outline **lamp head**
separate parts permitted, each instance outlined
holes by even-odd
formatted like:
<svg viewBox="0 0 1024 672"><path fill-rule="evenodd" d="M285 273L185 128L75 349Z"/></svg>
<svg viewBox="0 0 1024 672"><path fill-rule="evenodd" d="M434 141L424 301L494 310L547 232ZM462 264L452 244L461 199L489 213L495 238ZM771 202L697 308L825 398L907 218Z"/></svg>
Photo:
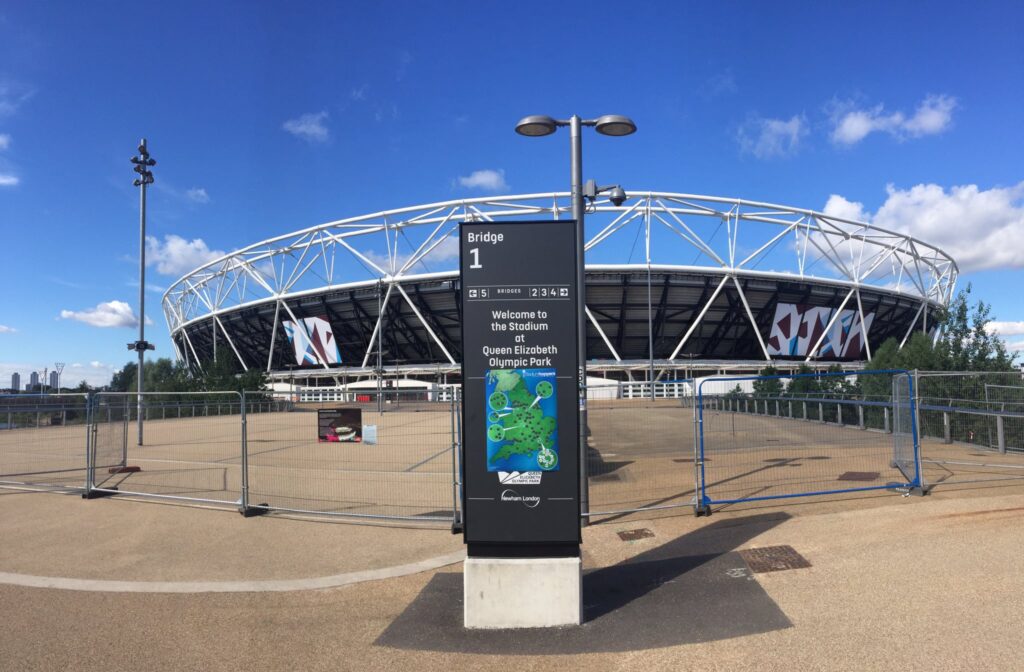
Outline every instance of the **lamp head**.
<svg viewBox="0 0 1024 672"><path fill-rule="evenodd" d="M628 117L620 115L603 115L596 120L595 127L598 133L610 136L623 136L633 134L637 129L636 124Z"/></svg>
<svg viewBox="0 0 1024 672"><path fill-rule="evenodd" d="M556 128L556 123L554 119L546 115L532 115L523 118L518 122L515 129L517 133L526 136L533 137L537 137L549 135L555 132Z"/></svg>

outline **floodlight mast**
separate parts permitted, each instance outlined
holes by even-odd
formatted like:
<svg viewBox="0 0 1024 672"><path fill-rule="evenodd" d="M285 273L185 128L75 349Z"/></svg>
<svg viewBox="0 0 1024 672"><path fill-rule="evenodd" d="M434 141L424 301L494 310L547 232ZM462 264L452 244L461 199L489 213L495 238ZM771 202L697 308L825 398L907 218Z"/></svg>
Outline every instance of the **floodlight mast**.
<svg viewBox="0 0 1024 672"><path fill-rule="evenodd" d="M136 342L128 344L128 349L138 352L137 418L138 430L138 445L143 445L143 433L144 411L143 404L144 382L144 356L146 351L156 349L153 345L146 342L144 334L145 322L145 239L146 217L146 190L148 185L153 183L154 179L150 168L156 165L156 161L150 157L147 147L147 140L142 138L138 147L139 155L130 158L134 171L140 176L133 181L134 186L140 187L140 226L139 249L139 336Z"/></svg>
<svg viewBox="0 0 1024 672"><path fill-rule="evenodd" d="M578 378L579 421L580 504L583 524L589 524L589 491L587 457L586 334L585 238L584 221L586 205L582 175L582 147L581 126L592 126L601 134L612 136L624 136L636 132L636 125L630 118L619 115L604 115L596 119L585 120L574 114L567 120L560 120L544 115L532 115L523 118L516 124L516 132L527 137L538 137L552 134L560 127L568 126L570 130L570 173L572 214L575 221L577 257L576 264L577 288ZM602 191L611 191L611 199L619 205L626 200L626 193L618 186L595 189L591 202Z"/></svg>

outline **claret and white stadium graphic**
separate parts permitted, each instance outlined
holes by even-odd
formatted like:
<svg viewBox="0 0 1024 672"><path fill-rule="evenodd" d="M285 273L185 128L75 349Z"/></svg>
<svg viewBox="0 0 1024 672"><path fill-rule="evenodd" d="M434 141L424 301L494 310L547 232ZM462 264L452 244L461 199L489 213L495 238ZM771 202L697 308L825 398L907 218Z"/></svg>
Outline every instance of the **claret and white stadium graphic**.
<svg viewBox="0 0 1024 672"><path fill-rule="evenodd" d="M959 273L954 259L935 246L904 234L806 209L738 199L677 193L631 191L625 204L597 200L586 218L586 303L588 368L619 379L656 375L674 377L683 369L755 370L771 363L782 368L864 362L885 339L905 342L915 330L929 332L935 311L949 302ZM330 384L341 376L369 376L379 369L410 377L458 375L461 350L457 237L459 222L570 218L571 201L566 191L446 201L339 219L258 242L199 267L174 283L164 295L162 305L178 358L197 368L219 356L233 357L241 369L260 368L281 379L298 366L303 376Z"/></svg>

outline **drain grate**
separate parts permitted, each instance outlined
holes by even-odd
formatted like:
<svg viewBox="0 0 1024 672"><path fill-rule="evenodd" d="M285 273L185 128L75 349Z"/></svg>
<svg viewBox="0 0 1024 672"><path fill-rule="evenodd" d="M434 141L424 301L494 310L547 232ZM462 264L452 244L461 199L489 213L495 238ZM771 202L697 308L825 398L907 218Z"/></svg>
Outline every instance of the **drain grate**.
<svg viewBox="0 0 1024 672"><path fill-rule="evenodd" d="M654 533L649 528L639 528L637 529L621 531L617 533L622 541L636 541L641 539L655 537Z"/></svg>
<svg viewBox="0 0 1024 672"><path fill-rule="evenodd" d="M880 476L880 472L863 472L849 471L840 475L837 480L840 481L854 481L865 482L877 480Z"/></svg>
<svg viewBox="0 0 1024 672"><path fill-rule="evenodd" d="M753 573L762 573L812 567L809 562L789 545L775 546L740 550L739 553Z"/></svg>

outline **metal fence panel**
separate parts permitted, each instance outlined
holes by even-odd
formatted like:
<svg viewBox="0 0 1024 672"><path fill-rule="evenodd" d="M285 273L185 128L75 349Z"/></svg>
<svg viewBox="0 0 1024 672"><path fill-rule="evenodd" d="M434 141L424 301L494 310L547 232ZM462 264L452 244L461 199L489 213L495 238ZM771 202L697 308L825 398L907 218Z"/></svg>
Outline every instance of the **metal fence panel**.
<svg viewBox="0 0 1024 672"><path fill-rule="evenodd" d="M455 511L454 446L456 442L456 404L453 398L442 400L424 391L383 390L380 395L375 391L360 392L347 401L296 403L286 412L253 415L247 418L247 505L253 509L361 517L453 522ZM318 409L350 408L361 412L361 441L321 442L318 438ZM372 432L376 441L366 440Z"/></svg>
<svg viewBox="0 0 1024 672"><path fill-rule="evenodd" d="M124 467L127 454L127 439L130 410L130 399L126 396L119 396L99 394L93 396L90 411L90 447L88 483L87 488L91 490L105 484Z"/></svg>
<svg viewBox="0 0 1024 672"><path fill-rule="evenodd" d="M171 393L143 393L144 443L138 446L138 414L135 393L97 393L93 412L92 493L121 494L219 504L240 505L242 476L243 402L241 394L236 392L193 392Z"/></svg>
<svg viewBox="0 0 1024 672"><path fill-rule="evenodd" d="M890 412L893 371L876 372L799 374L774 376L710 378L698 385L698 399L700 508L721 504L821 494L910 487L910 481L893 466L893 445L886 426Z"/></svg>
<svg viewBox="0 0 1024 672"><path fill-rule="evenodd" d="M916 426L917 420L913 390L913 379L909 372L893 376L892 398L893 420L893 463L909 481L916 486L920 486L920 458L918 447Z"/></svg>
<svg viewBox="0 0 1024 672"><path fill-rule="evenodd" d="M626 383L590 388L588 392L588 444L587 457L590 513L591 517L692 505L694 494L694 423L692 382L681 380L655 384L653 395L649 384Z"/></svg>
<svg viewBox="0 0 1024 672"><path fill-rule="evenodd" d="M79 489L85 486L87 464L86 457L88 434L88 396L84 394L13 394L0 396L0 486L21 487L70 488Z"/></svg>
<svg viewBox="0 0 1024 672"><path fill-rule="evenodd" d="M1024 381L1019 371L1007 372L917 372L916 381L919 409L923 479L928 486L1024 479Z"/></svg>

